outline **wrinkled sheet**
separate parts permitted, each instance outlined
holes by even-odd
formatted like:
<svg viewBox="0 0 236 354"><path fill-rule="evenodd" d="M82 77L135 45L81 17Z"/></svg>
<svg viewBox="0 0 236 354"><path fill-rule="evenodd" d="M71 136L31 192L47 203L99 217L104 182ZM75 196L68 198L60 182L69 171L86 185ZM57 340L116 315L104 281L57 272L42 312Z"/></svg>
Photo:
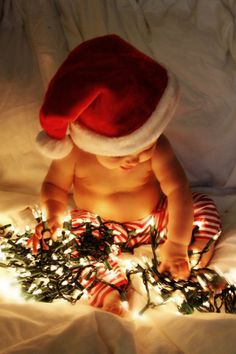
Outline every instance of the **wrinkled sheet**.
<svg viewBox="0 0 236 354"><path fill-rule="evenodd" d="M87 0L0 0L0 185L0 224L10 220L20 224L19 211L37 202L40 185L50 162L39 154L35 148L34 138L39 130L38 111L48 82L70 50L84 40L108 33L116 33L143 51L162 62L175 73L180 82L181 98L178 110L165 133L172 143L193 187L197 190L204 191L212 195L220 210L223 222L223 233L211 265L236 280L236 138L236 99L236 48L235 30L236 0L202 0ZM135 319L130 315L123 319L79 303L73 306L65 303L46 304L22 302L14 291L7 292L6 280L11 283L15 276L2 269L0 275L0 353L6 354L49 353L119 353L140 354L147 353L232 354L236 353L235 331L236 327L236 316L227 314L204 314L196 313L187 316L179 315L174 306L168 305L146 312L142 318ZM140 308L144 301L142 294L137 292L134 299L135 307ZM134 255L138 260L144 250Z"/></svg>

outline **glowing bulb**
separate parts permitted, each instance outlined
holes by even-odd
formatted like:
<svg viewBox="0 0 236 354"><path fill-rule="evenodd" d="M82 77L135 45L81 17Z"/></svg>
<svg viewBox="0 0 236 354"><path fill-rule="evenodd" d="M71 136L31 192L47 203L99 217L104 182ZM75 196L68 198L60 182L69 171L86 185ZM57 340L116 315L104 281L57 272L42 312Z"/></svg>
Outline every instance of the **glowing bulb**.
<svg viewBox="0 0 236 354"><path fill-rule="evenodd" d="M114 255L118 255L119 253L119 246L118 246L114 244L111 246L111 250Z"/></svg>
<svg viewBox="0 0 236 354"><path fill-rule="evenodd" d="M55 265L51 265L50 268L51 271L55 271L57 268L57 266Z"/></svg>
<svg viewBox="0 0 236 354"><path fill-rule="evenodd" d="M14 302L22 303L25 302L25 301L21 293L21 291L19 285L13 281L12 277L8 277L10 276L6 277L1 277L0 286L0 298L4 298L4 301L14 300Z"/></svg>
<svg viewBox="0 0 236 354"><path fill-rule="evenodd" d="M31 284L28 290L30 292L31 292L37 287L36 284Z"/></svg>
<svg viewBox="0 0 236 354"><path fill-rule="evenodd" d="M132 261L127 259L128 260L122 260L122 265L125 269L129 271L136 267L136 263Z"/></svg>
<svg viewBox="0 0 236 354"><path fill-rule="evenodd" d="M195 220L194 225L196 225L200 230L203 224L203 222L201 221L196 221Z"/></svg>
<svg viewBox="0 0 236 354"><path fill-rule="evenodd" d="M199 251L197 249L193 249L192 251L191 249L191 255L190 260L189 258L191 268L193 268L198 265L199 257L200 257L199 255Z"/></svg>
<svg viewBox="0 0 236 354"><path fill-rule="evenodd" d="M116 257L112 252L111 254L110 252L109 257L112 261L117 262L118 258L119 257Z"/></svg>
<svg viewBox="0 0 236 354"><path fill-rule="evenodd" d="M32 254L30 253L29 252L26 256L26 258L28 258L30 260L34 260L34 258Z"/></svg>
<svg viewBox="0 0 236 354"><path fill-rule="evenodd" d="M143 228L136 228L135 231L137 234L143 232Z"/></svg>
<svg viewBox="0 0 236 354"><path fill-rule="evenodd" d="M205 290L209 289L207 287L207 283L198 275L197 274L197 279L199 283L204 290Z"/></svg>
<svg viewBox="0 0 236 354"><path fill-rule="evenodd" d="M113 270L109 270L109 275L113 278L117 276L117 273Z"/></svg>
<svg viewBox="0 0 236 354"><path fill-rule="evenodd" d="M151 226L154 226L155 225L155 221L153 216L151 216L151 218L149 222L150 227Z"/></svg>
<svg viewBox="0 0 236 354"><path fill-rule="evenodd" d="M2 262L6 261L6 257L5 253L1 251L1 248L0 250L0 259Z"/></svg>
<svg viewBox="0 0 236 354"><path fill-rule="evenodd" d="M80 295L81 291L82 290L76 289L75 289L72 296L73 299L78 299L76 298Z"/></svg>
<svg viewBox="0 0 236 354"><path fill-rule="evenodd" d="M62 229L58 228L56 230L56 237L60 237L58 238L62 237Z"/></svg>
<svg viewBox="0 0 236 354"><path fill-rule="evenodd" d="M228 273L224 274L224 277L228 284L231 285L235 285L236 283L236 269L231 269Z"/></svg>
<svg viewBox="0 0 236 354"><path fill-rule="evenodd" d="M69 248L63 252L65 253L63 254L68 254L72 252L72 250L73 249Z"/></svg>
<svg viewBox="0 0 236 354"><path fill-rule="evenodd" d="M70 216L68 213L63 219L64 224L65 223L70 222Z"/></svg>
<svg viewBox="0 0 236 354"><path fill-rule="evenodd" d="M144 318L143 314L140 314L140 312L136 310L135 309L132 313L132 318L135 320L144 320Z"/></svg>
<svg viewBox="0 0 236 354"><path fill-rule="evenodd" d="M79 261L82 266L84 266L88 264L88 262L85 258L81 258Z"/></svg>
<svg viewBox="0 0 236 354"><path fill-rule="evenodd" d="M129 305L128 301L123 301L122 300L121 305L125 311L128 311L129 309Z"/></svg>
<svg viewBox="0 0 236 354"><path fill-rule="evenodd" d="M34 205L31 209L32 213L35 218L36 219L40 218L42 216L42 212L39 207L38 205Z"/></svg>
<svg viewBox="0 0 236 354"><path fill-rule="evenodd" d="M215 240L216 241L219 237L220 236L222 231L220 229L219 232L215 235L213 236L213 240Z"/></svg>
<svg viewBox="0 0 236 354"><path fill-rule="evenodd" d="M63 268L61 267L57 269L55 273L59 275L59 276L63 275ZM51 267L53 267L52 265Z"/></svg>
<svg viewBox="0 0 236 354"><path fill-rule="evenodd" d="M169 297L171 298L166 301L169 302L173 302L179 306L181 306L183 302L185 299L184 295L181 292L177 290L172 297Z"/></svg>
<svg viewBox="0 0 236 354"><path fill-rule="evenodd" d="M164 303L164 300L161 295L157 295L155 299L157 305L159 305Z"/></svg>
<svg viewBox="0 0 236 354"><path fill-rule="evenodd" d="M87 300L89 296L88 292L85 288L82 292L82 295L83 299Z"/></svg>
<svg viewBox="0 0 236 354"><path fill-rule="evenodd" d="M54 253L52 255L52 259L54 260L58 260L58 256Z"/></svg>
<svg viewBox="0 0 236 354"><path fill-rule="evenodd" d="M25 227L25 231L28 232L30 232L31 229L29 225L26 225Z"/></svg>
<svg viewBox="0 0 236 354"><path fill-rule="evenodd" d="M113 235L121 235L121 232L117 230L113 230Z"/></svg>

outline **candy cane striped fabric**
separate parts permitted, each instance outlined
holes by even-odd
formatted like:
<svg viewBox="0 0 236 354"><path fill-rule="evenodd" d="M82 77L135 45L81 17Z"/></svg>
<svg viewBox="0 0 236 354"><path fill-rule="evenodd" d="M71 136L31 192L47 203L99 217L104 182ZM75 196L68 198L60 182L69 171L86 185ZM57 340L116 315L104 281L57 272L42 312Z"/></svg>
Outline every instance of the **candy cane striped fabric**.
<svg viewBox="0 0 236 354"><path fill-rule="evenodd" d="M219 234L221 230L221 222L219 214L215 204L207 195L198 193L193 193L194 216L194 220L193 225L198 227L198 230L194 234L195 239L197 238L208 239L212 238Z"/></svg>
<svg viewBox="0 0 236 354"><path fill-rule="evenodd" d="M81 283L85 289L91 289L88 290L89 296L89 303L93 306L98 307L102 307L105 296L109 293L114 289L101 281L97 282L95 285L90 288L95 279L95 271L97 277L102 280L114 285L121 287L127 284L127 280L124 273L121 270L116 260L109 259L109 263L112 269L107 269L104 263L93 261L89 262L89 267L85 268L81 274Z"/></svg>
<svg viewBox="0 0 236 354"><path fill-rule="evenodd" d="M157 208L148 216L140 220L132 222L127 222L123 223L124 227L118 223L103 220L108 228L112 229L114 234L114 242L117 244L126 242L128 247L132 248L143 244L147 244L151 242L150 233L151 226L154 225L163 241L166 240L168 219L167 204L167 198L163 195ZM118 286L122 286L127 284L127 280L121 270L115 259L110 258L109 260L112 270L107 269L103 263L92 261L89 263L91 267L85 268L81 274L83 287L88 288L89 296L89 303L94 306L101 307L105 296L115 289L101 282L99 282L90 288L95 278L95 273L91 271L91 268L96 269L96 275L101 279L111 284ZM220 233L221 223L218 211L214 203L209 197L204 194L197 193L193 193L194 217L193 230L197 225L197 230L194 234L195 238L209 239ZM100 224L95 214L82 210L73 210L71 214L72 220L73 232L79 237L85 230L84 222L90 222L97 226ZM116 248L115 255L119 254L119 248ZM99 236L95 229L94 236Z"/></svg>

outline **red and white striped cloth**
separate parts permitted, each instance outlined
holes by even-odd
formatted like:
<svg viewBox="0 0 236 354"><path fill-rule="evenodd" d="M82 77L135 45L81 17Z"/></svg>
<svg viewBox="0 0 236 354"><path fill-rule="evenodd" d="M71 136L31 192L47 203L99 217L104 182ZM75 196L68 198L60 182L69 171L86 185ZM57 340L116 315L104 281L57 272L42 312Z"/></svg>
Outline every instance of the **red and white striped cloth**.
<svg viewBox="0 0 236 354"><path fill-rule="evenodd" d="M150 230L151 225L154 225L163 241L166 239L168 218L167 207L167 198L163 195L156 209L148 216L140 220L127 222L123 223L124 227L118 223L105 221L107 227L113 230L114 234L114 244L127 242L128 247L136 247L139 245L151 243ZM208 240L219 234L221 229L221 223L219 214L215 204L207 195L193 192L194 217L193 228L198 227L194 234L195 239L202 238ZM88 263L96 269L96 275L101 279L111 284L121 287L127 284L127 279L116 261L110 256L109 263L113 269L109 270L103 262L91 261ZM81 233L85 231L85 226L82 226L85 221L90 222L95 226L99 225L96 215L90 212L82 210L74 210L71 212L73 231L79 238ZM94 286L89 289L89 303L95 307L102 307L105 296L114 289L110 286L98 281ZM85 288L89 288L94 281L95 277L95 273L90 274L91 266L83 270L82 275L82 284ZM132 237L127 234L132 231ZM114 252L119 253L118 247ZM96 231L94 232L97 237Z"/></svg>
<svg viewBox="0 0 236 354"><path fill-rule="evenodd" d="M195 239L198 238L202 238L208 240L218 235L221 231L221 222L220 218L219 213L214 202L207 195L198 193L193 193L194 218L193 226L198 226L198 230L194 234Z"/></svg>

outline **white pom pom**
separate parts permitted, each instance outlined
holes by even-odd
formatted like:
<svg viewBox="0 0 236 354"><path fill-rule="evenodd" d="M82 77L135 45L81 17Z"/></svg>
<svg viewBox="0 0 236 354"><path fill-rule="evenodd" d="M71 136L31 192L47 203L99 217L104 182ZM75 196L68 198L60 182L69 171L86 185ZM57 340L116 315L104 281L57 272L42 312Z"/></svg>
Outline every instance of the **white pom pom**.
<svg viewBox="0 0 236 354"><path fill-rule="evenodd" d="M67 136L63 139L58 140L50 137L43 131L42 131L37 135L36 140L36 144L37 148L43 155L52 159L60 159L68 155L71 151L73 147L73 144L69 136Z"/></svg>

